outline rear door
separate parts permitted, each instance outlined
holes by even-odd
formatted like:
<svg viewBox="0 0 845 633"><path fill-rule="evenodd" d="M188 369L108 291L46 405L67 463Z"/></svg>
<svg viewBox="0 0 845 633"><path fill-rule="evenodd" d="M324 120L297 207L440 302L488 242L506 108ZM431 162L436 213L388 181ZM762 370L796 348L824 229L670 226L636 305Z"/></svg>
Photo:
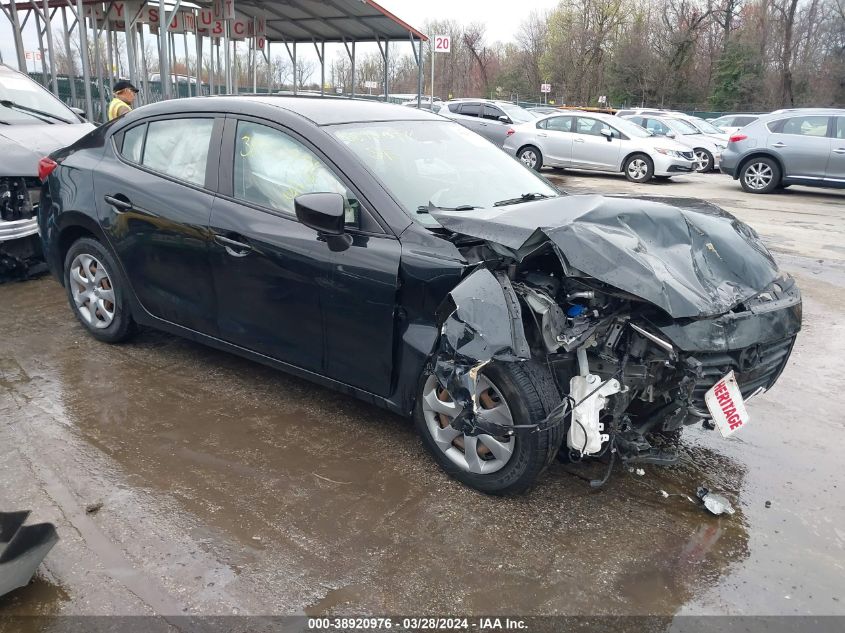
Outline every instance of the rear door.
<svg viewBox="0 0 845 633"><path fill-rule="evenodd" d="M391 381L394 320L400 252L399 241L382 229L351 182L333 166L329 158L291 130L260 119L229 119L226 124L220 174L220 196L212 209L211 226L215 241L210 250L215 289L219 298L219 328L222 338L251 350L295 366L382 395L388 395ZM347 229L352 241L343 249L298 221L294 212L294 197L310 192L337 192L347 198Z"/></svg>
<svg viewBox="0 0 845 633"><path fill-rule="evenodd" d="M464 126L480 134L482 133L481 118L481 104L477 103L467 102L465 103L461 103L458 110L458 117L455 118Z"/></svg>
<svg viewBox="0 0 845 633"><path fill-rule="evenodd" d="M571 166L573 140L572 125L574 120L573 116L556 116L541 121L538 127L537 135L540 140L540 149L546 159L546 164L563 167Z"/></svg>
<svg viewBox="0 0 845 633"><path fill-rule="evenodd" d="M575 129L573 141L571 162L573 167L578 167L590 169L615 171L619 160L621 141L616 131L612 137L606 137L600 133L603 128L611 129L609 125L598 119L578 115L575 119Z"/></svg>
<svg viewBox="0 0 845 633"><path fill-rule="evenodd" d="M208 258L209 235L208 223L216 185L220 133L224 119L211 115L181 115L146 120L114 136L115 159L103 159L93 176L98 214L109 241L115 249L138 299L144 308L155 317L207 334L216 334L215 303Z"/></svg>
<svg viewBox="0 0 845 633"><path fill-rule="evenodd" d="M829 135L829 129L835 118L825 115L803 115L793 116L768 123L770 133L767 140L767 146L779 156L784 166L784 176L815 180L821 180L825 177L833 143L833 139Z"/></svg>

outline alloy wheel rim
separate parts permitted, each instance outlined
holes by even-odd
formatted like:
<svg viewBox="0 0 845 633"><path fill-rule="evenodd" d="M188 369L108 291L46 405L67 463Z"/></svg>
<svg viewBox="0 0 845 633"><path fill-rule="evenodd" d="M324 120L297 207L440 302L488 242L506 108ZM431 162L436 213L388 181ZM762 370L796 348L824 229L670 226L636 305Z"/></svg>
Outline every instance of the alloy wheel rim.
<svg viewBox="0 0 845 633"><path fill-rule="evenodd" d="M537 157L534 151L530 150L526 150L521 153L520 159L522 163L529 167L534 168L537 162Z"/></svg>
<svg viewBox="0 0 845 633"><path fill-rule="evenodd" d="M773 176L773 172L770 166L762 162L750 165L746 170L744 179L748 187L755 190L763 189L771 183Z"/></svg>
<svg viewBox="0 0 845 633"><path fill-rule="evenodd" d="M710 161L707 153L703 150L699 150L695 152L695 171L704 171L708 166Z"/></svg>
<svg viewBox="0 0 845 633"><path fill-rule="evenodd" d="M628 172L631 177L635 179L640 179L644 178L647 173L648 169L646 162L642 159L635 159L630 162L628 168Z"/></svg>
<svg viewBox="0 0 845 633"><path fill-rule="evenodd" d="M460 411L458 405L452 401L445 389L440 386L435 376L431 375L427 379L423 391L422 409L428 431L437 446L449 460L466 472L477 474L489 474L502 469L510 460L513 454L516 440L515 436L497 437L486 434L480 434L476 436L467 435L451 427L450 422ZM513 419L510 409L498 388L485 375L479 375L476 385L476 397L487 418L501 425L513 426Z"/></svg>
<svg viewBox="0 0 845 633"><path fill-rule="evenodd" d="M70 278L71 292L77 311L88 324L97 329L106 329L113 321L116 314L116 308L114 288L107 270L97 258L87 253L83 253L76 256L73 260L70 267Z"/></svg>

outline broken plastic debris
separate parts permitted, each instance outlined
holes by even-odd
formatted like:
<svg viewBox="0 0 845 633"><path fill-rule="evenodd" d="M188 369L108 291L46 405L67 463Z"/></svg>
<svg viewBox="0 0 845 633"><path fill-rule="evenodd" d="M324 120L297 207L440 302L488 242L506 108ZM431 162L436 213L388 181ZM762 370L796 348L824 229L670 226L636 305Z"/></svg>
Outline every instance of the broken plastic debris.
<svg viewBox="0 0 845 633"><path fill-rule="evenodd" d="M698 488L697 493L698 498L704 503L705 508L715 515L727 514L732 515L736 512L730 503L724 496L711 492L704 486Z"/></svg>

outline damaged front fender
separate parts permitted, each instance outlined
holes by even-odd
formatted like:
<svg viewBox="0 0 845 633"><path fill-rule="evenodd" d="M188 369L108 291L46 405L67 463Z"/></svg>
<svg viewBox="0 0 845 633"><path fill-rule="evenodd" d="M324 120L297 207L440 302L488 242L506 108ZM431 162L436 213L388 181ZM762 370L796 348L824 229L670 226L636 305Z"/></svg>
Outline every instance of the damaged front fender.
<svg viewBox="0 0 845 633"><path fill-rule="evenodd" d="M514 431L486 419L476 397L476 382L479 374L485 365L494 360L514 362L528 360L531 354L522 323L519 301L508 277L503 272L494 273L485 268L478 268L452 290L438 312L441 335L434 362L434 373L439 383L459 406L460 411L451 422L452 427L469 435L483 433L494 435L509 435Z"/></svg>

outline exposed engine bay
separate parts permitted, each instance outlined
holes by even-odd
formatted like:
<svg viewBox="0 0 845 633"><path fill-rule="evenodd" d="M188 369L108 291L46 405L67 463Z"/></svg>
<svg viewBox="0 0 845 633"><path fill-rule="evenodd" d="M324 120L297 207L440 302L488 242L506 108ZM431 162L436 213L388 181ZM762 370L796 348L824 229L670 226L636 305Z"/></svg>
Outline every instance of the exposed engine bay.
<svg viewBox="0 0 845 633"><path fill-rule="evenodd" d="M36 178L12 177L0 177L0 281L19 279L46 272L46 267L42 257L37 222L37 211L41 187L40 181Z"/></svg>
<svg viewBox="0 0 845 633"><path fill-rule="evenodd" d="M493 227L486 217L476 230L487 240L456 232L449 235L473 269L453 291L441 312L441 341L436 357L435 376L464 409L451 423L463 431L499 435L540 432L552 425L565 425L566 435L559 456L570 461L610 454L630 463L673 464L678 460L672 441L683 427L697 423L713 428L704 394L731 371L745 400L764 392L773 385L785 365L801 323L801 298L794 281L779 271L752 231L723 212L717 216L739 240L731 244L684 217L688 235L704 240L703 254L687 244L680 250L677 243L645 246L641 235L632 244L643 249L633 257L653 268L661 264L677 283L674 288L654 277L631 277L630 252L616 254L606 245L602 252L571 255L554 229L527 231L509 241L510 222L502 232L501 242L492 240ZM540 424L505 428L484 419L484 410L472 401L473 381L485 364L492 361L519 362L539 358L548 366L564 402ZM716 267L728 259L725 255L749 241L753 254L741 253L745 267L735 281ZM678 217L666 204L636 201L655 213L664 213L663 234L671 234ZM607 282L614 274L595 275L596 263L615 259L629 268L615 276L624 289ZM608 219L621 218L628 232L602 229L606 238L629 246L633 231L618 207ZM472 230L471 221L452 213L437 217L449 229ZM589 212L607 205L607 199L592 199ZM574 259L594 269L589 272L573 264ZM529 228L533 219L519 218ZM589 230L598 232L597 222Z"/></svg>

